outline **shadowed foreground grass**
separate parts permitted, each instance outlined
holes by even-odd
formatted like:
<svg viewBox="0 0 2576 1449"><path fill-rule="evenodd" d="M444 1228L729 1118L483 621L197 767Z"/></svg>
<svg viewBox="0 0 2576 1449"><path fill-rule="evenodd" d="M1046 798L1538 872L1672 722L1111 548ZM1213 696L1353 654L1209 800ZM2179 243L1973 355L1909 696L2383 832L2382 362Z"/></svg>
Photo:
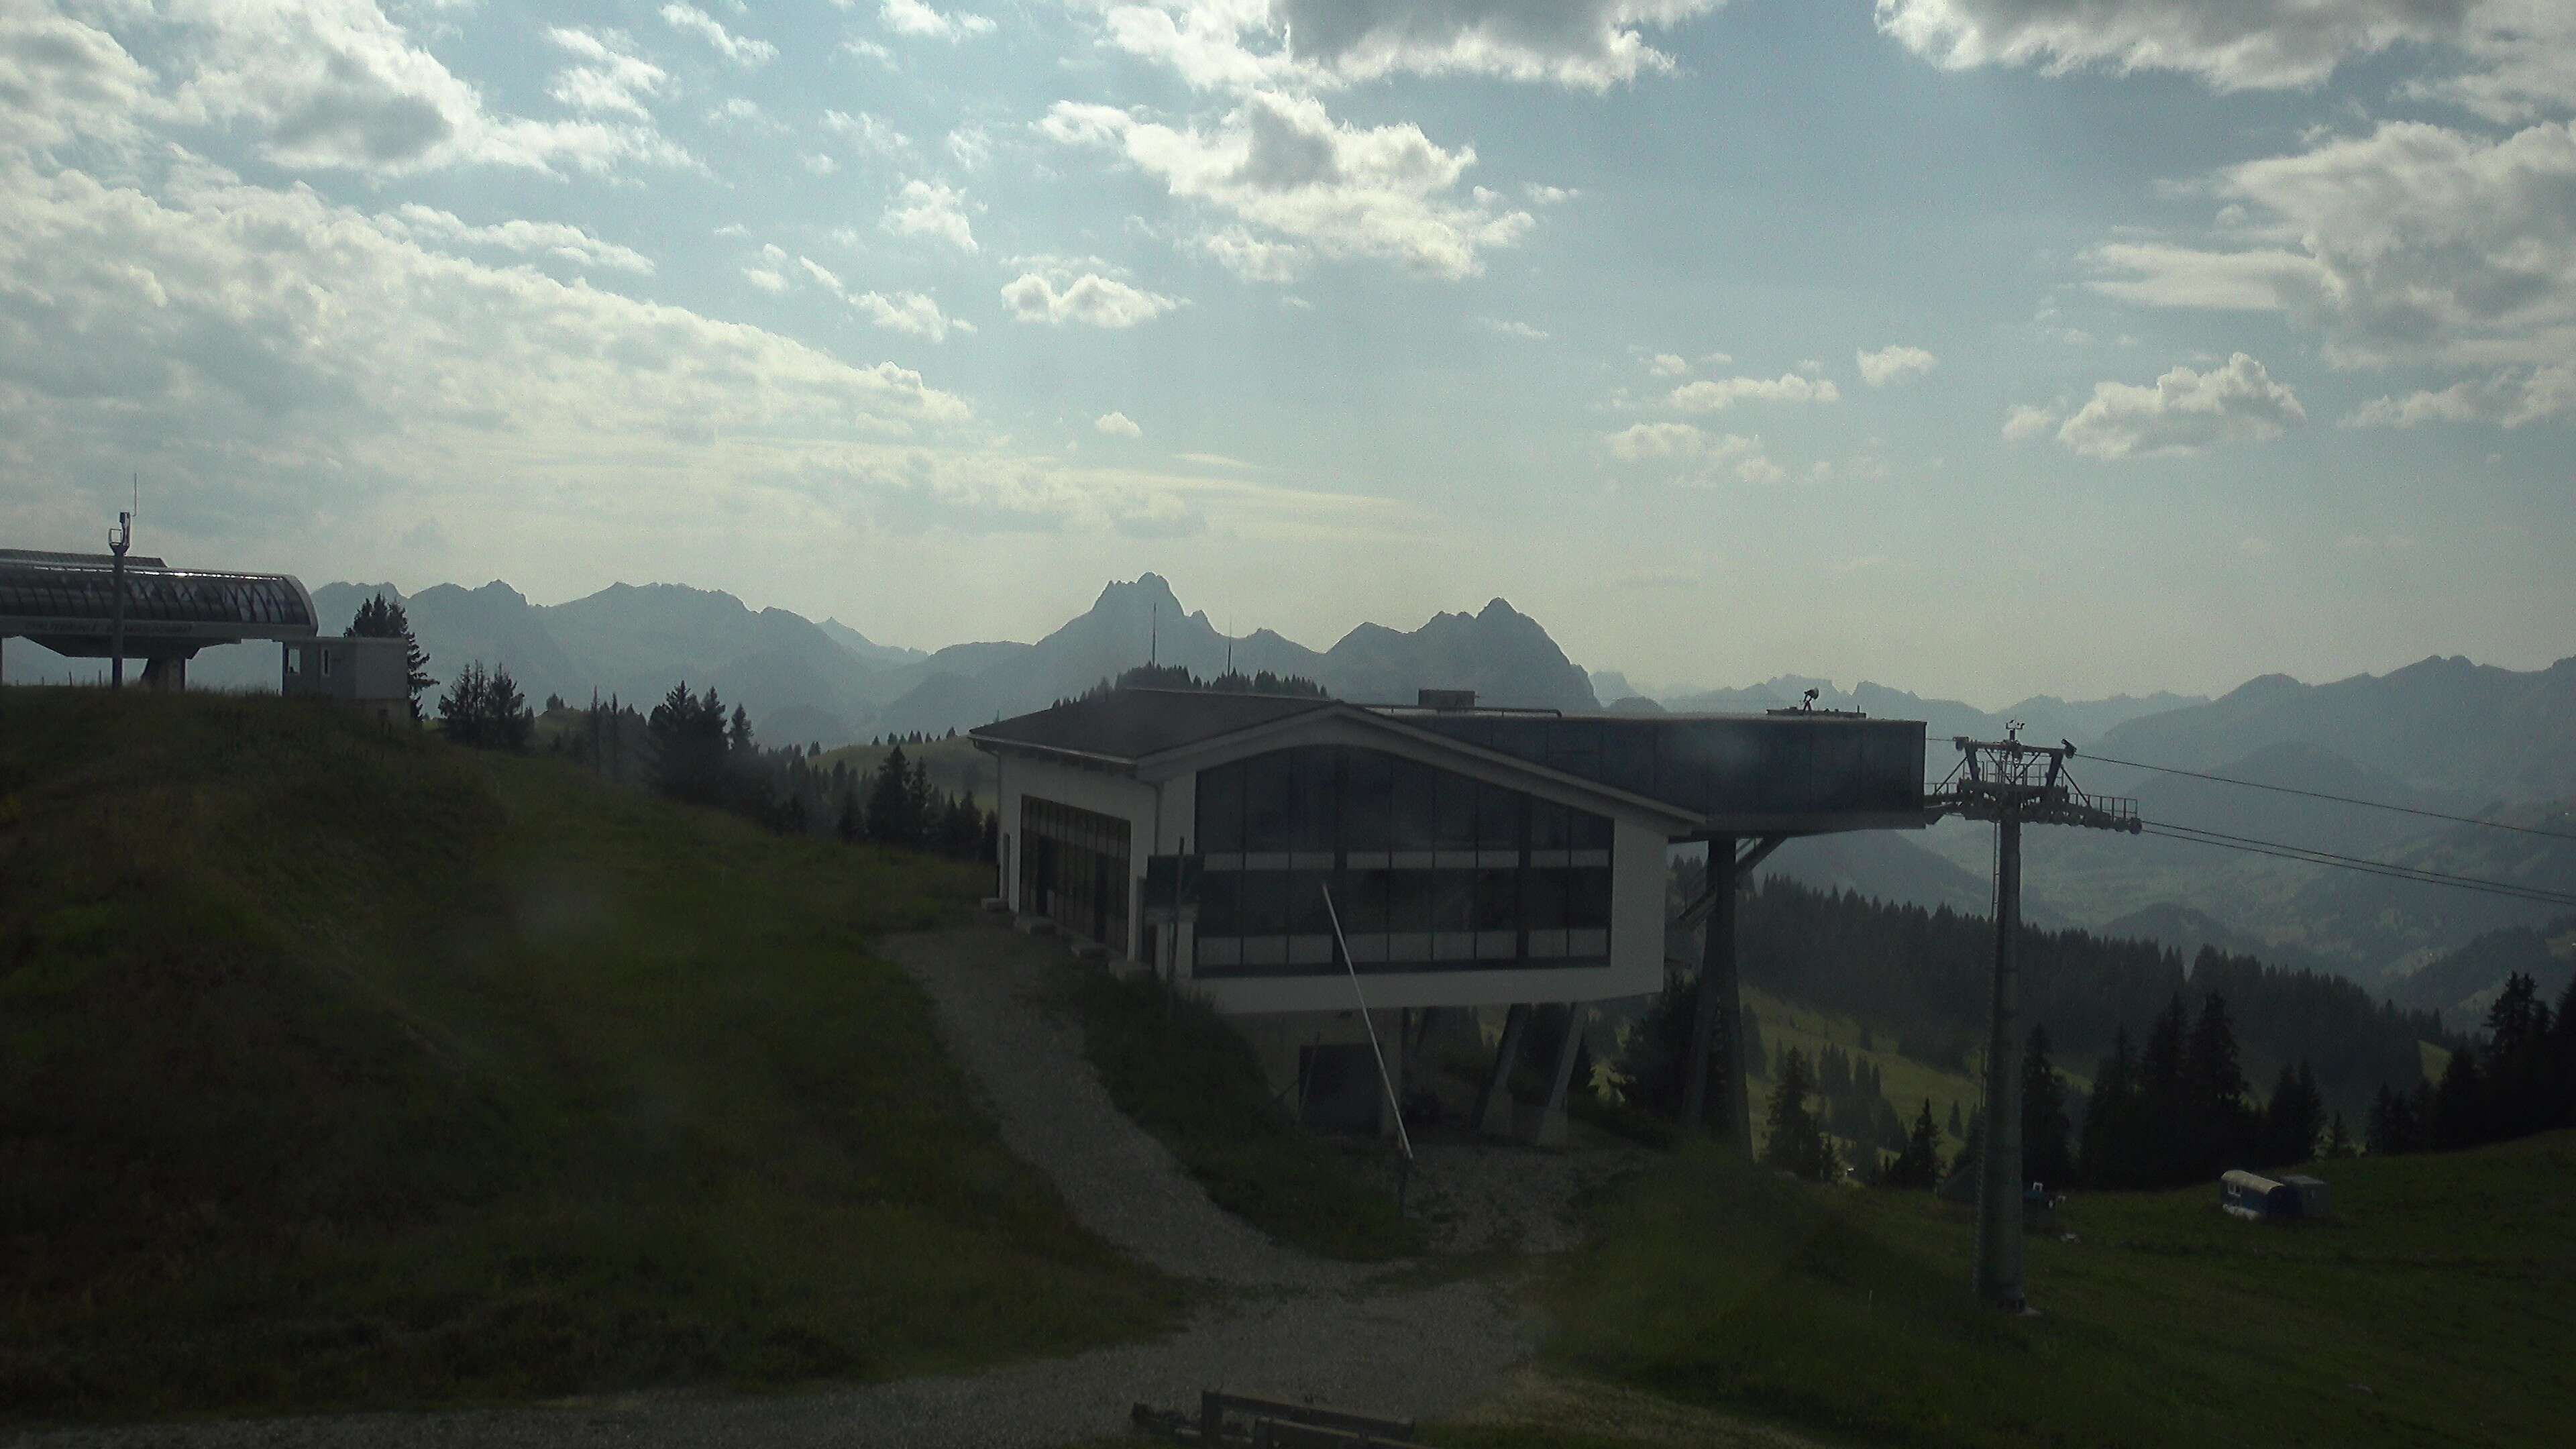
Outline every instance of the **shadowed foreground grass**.
<svg viewBox="0 0 2576 1449"><path fill-rule="evenodd" d="M1971 1304L1966 1288L1972 1227L1966 1211L1915 1195L1802 1186L1693 1153L1617 1195L1601 1212L1602 1241L1563 1266L1549 1289L1557 1324L1547 1355L1557 1369L1846 1441L1929 1446L2252 1444L2538 1444L2559 1442L2576 1409L2569 1310L2576 1292L2576 1134L2564 1133L2464 1154L2326 1163L2338 1217L2327 1224L2255 1225L2219 1214L2213 1189L2085 1197L2068 1214L2079 1243L2032 1238L2028 1281L2040 1318L2007 1319ZM1486 1430L1446 1433L1442 1443L1496 1446L1561 1442L1557 1432Z"/></svg>
<svg viewBox="0 0 2576 1449"><path fill-rule="evenodd" d="M0 1420L451 1402L690 1382L754 1385L893 1375L1077 1348L1172 1326L1176 1291L1088 1236L970 1109L917 991L863 949L869 935L957 920L982 888L980 871L904 854L790 839L598 783L555 761L484 756L277 699L0 690L0 1281Z"/></svg>
<svg viewBox="0 0 2576 1449"><path fill-rule="evenodd" d="M1193 999L1170 1000L1150 974L1120 979L1097 967L1067 966L1068 987L1083 1023L1086 1054L1119 1108L1163 1143L1203 1187L1213 1202L1284 1243L1328 1257L1376 1262L1421 1250L1420 1227L1397 1212L1391 1177L1368 1169L1364 1159L1383 1155L1374 1144L1328 1142L1305 1129L1273 1100L1252 1048L1213 1009Z"/></svg>

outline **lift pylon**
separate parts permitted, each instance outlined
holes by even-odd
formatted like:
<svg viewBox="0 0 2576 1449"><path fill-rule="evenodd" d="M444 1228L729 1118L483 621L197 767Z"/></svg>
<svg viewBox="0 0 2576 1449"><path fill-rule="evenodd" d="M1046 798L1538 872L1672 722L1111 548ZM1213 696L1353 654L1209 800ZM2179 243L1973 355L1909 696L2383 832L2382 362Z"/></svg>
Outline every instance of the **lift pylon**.
<svg viewBox="0 0 2576 1449"><path fill-rule="evenodd" d="M1952 776L1926 802L1935 812L1994 822L1997 828L1996 937L1985 1083L1986 1118L1979 1172L1974 1285L1980 1299L2016 1313L2026 1308L2023 1244L2021 1037L2017 1022L2017 939L2020 927L2021 826L2029 822L2138 833L2141 827L2134 800L2087 794L2068 777L2067 764L2078 752L2068 741L2052 748L2019 741L2020 722L2013 721L2002 742L1953 737L1962 758Z"/></svg>

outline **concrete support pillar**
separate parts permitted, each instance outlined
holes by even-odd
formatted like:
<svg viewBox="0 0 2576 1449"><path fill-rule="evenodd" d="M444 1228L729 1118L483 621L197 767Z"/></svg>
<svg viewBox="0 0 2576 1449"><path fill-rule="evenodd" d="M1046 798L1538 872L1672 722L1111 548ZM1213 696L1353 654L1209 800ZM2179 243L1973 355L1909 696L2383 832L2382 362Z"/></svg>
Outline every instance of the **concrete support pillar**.
<svg viewBox="0 0 2576 1449"><path fill-rule="evenodd" d="M1509 1008L1501 1039L1474 1113L1472 1129L1483 1135L1509 1137L1513 1130L1513 1104L1510 1092L1510 1080L1527 1029L1531 1008L1526 1004L1514 1004Z"/></svg>
<svg viewBox="0 0 2576 1449"><path fill-rule="evenodd" d="M1575 1060L1581 1046L1583 1031L1583 1007L1570 1002L1566 1007L1565 1029L1557 1045L1551 1088L1533 1136L1536 1145L1548 1148L1562 1148L1568 1143L1570 1128L1566 1104Z"/></svg>
<svg viewBox="0 0 2576 1449"><path fill-rule="evenodd" d="M165 655L149 657L143 671L142 680L145 687L156 691L175 692L185 689L186 667L186 656Z"/></svg>

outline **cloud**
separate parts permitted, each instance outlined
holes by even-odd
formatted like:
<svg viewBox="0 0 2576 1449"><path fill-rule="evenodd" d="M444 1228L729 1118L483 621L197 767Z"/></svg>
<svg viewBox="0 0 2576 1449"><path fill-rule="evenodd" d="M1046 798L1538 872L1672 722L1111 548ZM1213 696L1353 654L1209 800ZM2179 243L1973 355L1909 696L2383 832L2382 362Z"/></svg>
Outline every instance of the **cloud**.
<svg viewBox="0 0 2576 1449"><path fill-rule="evenodd" d="M390 232L426 242L441 241L464 246L495 247L525 254L542 253L585 266L612 269L648 276L656 270L651 260L630 248L602 240L570 224L514 219L491 225L469 225L452 213L409 202L389 216L376 218Z"/></svg>
<svg viewBox="0 0 2576 1449"><path fill-rule="evenodd" d="M64 15L13 10L0 17L0 151L49 148L80 139L124 139L132 134L136 120L158 110L155 78L108 32Z"/></svg>
<svg viewBox="0 0 2576 1449"><path fill-rule="evenodd" d="M1183 130L1143 120L1110 106L1058 102L1038 128L1061 145L1113 148L1179 198L1204 202L1237 220L1310 247L1326 256L1391 258L1426 274L1453 280L1482 271L1481 249L1511 245L1534 223L1527 211L1501 210L1493 193L1475 192L1465 204L1450 198L1475 157L1472 148L1442 150L1409 122L1362 129L1335 121L1315 98L1263 92L1248 96L1211 131Z"/></svg>
<svg viewBox="0 0 2576 1449"><path fill-rule="evenodd" d="M882 0L880 21L888 31L908 37L945 40L954 43L970 37L991 34L996 28L996 23L988 17L968 13L943 14L920 0Z"/></svg>
<svg viewBox="0 0 2576 1449"><path fill-rule="evenodd" d="M2060 425L2061 415L2056 408L2030 405L2015 405L2008 408L2000 433L2006 442L2017 443L2048 434Z"/></svg>
<svg viewBox="0 0 2576 1449"><path fill-rule="evenodd" d="M875 325L921 337L935 343L942 342L950 330L973 332L972 324L943 315L935 300L924 293L905 291L890 296L876 291L854 292L836 272L807 256L793 257L795 271L861 313ZM782 294L792 288L787 265L788 253L773 244L762 249L771 266L746 273L762 289Z"/></svg>
<svg viewBox="0 0 2576 1449"><path fill-rule="evenodd" d="M1637 423L1617 433L1608 435L1606 440L1612 456L1625 460L1699 456L1709 444L1711 436L1691 424L1672 422Z"/></svg>
<svg viewBox="0 0 2576 1449"><path fill-rule="evenodd" d="M1192 86L1246 88L1292 81L1309 85L1366 81L1394 74L1482 74L1597 91L1675 66L1672 57L1645 42L1644 29L1669 29L1720 7L1725 0L1142 0L1142 4L1113 0L1101 7L1105 44L1168 66Z"/></svg>
<svg viewBox="0 0 2576 1449"><path fill-rule="evenodd" d="M663 92L671 82L668 73L659 66L618 49L596 32L578 28L552 27L546 32L550 42L579 61L555 73L548 84L548 96L573 109L591 113L625 114L641 119L649 116L646 100Z"/></svg>
<svg viewBox="0 0 2576 1449"><path fill-rule="evenodd" d="M830 155L822 153L806 153L801 156L801 163L810 173L819 177L831 175L838 170L838 164Z"/></svg>
<svg viewBox="0 0 2576 1449"><path fill-rule="evenodd" d="M661 6L660 16L672 29L699 36L737 66L754 69L776 58L778 51L775 45L765 40L736 36L702 10L688 4L671 3Z"/></svg>
<svg viewBox="0 0 2576 1449"><path fill-rule="evenodd" d="M1096 418L1094 425L1096 431L1105 435L1134 439L1142 436L1142 428L1122 412L1113 411Z"/></svg>
<svg viewBox="0 0 2576 1449"><path fill-rule="evenodd" d="M550 277L527 265L494 266L425 246L420 231L447 227L418 213L388 221L331 202L309 187L257 187L195 161L177 162L134 185L0 160L0 277L0 408L11 444L44 458L97 457L102 446L151 458L205 529L272 535L283 519L318 520L399 495L412 519L433 495L484 490L498 477L534 496L553 492L574 457L622 455L669 440L731 436L789 442L921 439L972 422L966 403L895 364L856 365L769 331Z"/></svg>
<svg viewBox="0 0 2576 1449"><path fill-rule="evenodd" d="M897 235L925 235L940 239L970 254L980 248L972 232L967 210L969 203L963 192L942 184L915 179L905 182L885 214L882 225Z"/></svg>
<svg viewBox="0 0 2576 1449"><path fill-rule="evenodd" d="M550 173L611 171L628 162L694 168L695 161L648 125L590 119L538 122L487 111L482 96L367 0L249 5L220 0L173 0L164 6L102 5L96 27L50 15L0 20L0 88L12 93L0 112L0 147L55 144L66 125L101 139L129 138L143 121L238 131L262 159L284 168L395 174L471 164L510 166ZM138 38L162 57L162 73L148 82L131 56Z"/></svg>
<svg viewBox="0 0 2576 1449"><path fill-rule="evenodd" d="M910 149L912 140L884 118L864 111L854 114L828 108L822 115L822 124L827 131L847 139L859 148L882 155L892 155Z"/></svg>
<svg viewBox="0 0 2576 1449"><path fill-rule="evenodd" d="M960 167L971 172L979 169L990 160L993 140L982 125L964 125L953 129L945 139L945 145L950 154Z"/></svg>
<svg viewBox="0 0 2576 1449"><path fill-rule="evenodd" d="M1061 288L1039 273L1029 272L1002 288L1001 294L1016 320L1061 325L1069 321L1114 330L1137 325L1184 304L1181 300L1149 292L1094 273L1083 274Z"/></svg>
<svg viewBox="0 0 2576 1449"><path fill-rule="evenodd" d="M2270 378L2262 363L2239 351L2223 366L2200 374L2180 365L2161 375L2151 387L2107 381L2097 384L2092 399L2063 423L2056 436L2061 444L2079 455L2104 459L2194 452L2218 443L2268 441L2305 422L2305 411L2289 387Z"/></svg>
<svg viewBox="0 0 2576 1449"><path fill-rule="evenodd" d="M2460 382L2440 390L2420 390L2402 397L2384 397L2371 401L2339 421L2341 426L2411 428L2430 422L2493 422L2509 428L2576 412L2576 364L2561 363L2524 370L2510 370Z"/></svg>
<svg viewBox="0 0 2576 1449"><path fill-rule="evenodd" d="M1525 322L1488 317L1477 319L1486 329L1500 335L1535 341L1548 339L1551 334Z"/></svg>
<svg viewBox="0 0 2576 1449"><path fill-rule="evenodd" d="M1284 284L1298 279L1310 259L1306 250L1296 244L1262 241L1238 225L1210 233L1199 238L1199 248L1243 280Z"/></svg>
<svg viewBox="0 0 2576 1449"><path fill-rule="evenodd" d="M1691 382L1674 389L1669 398L1673 405L1689 411L1711 411L1725 409L1740 401L1835 403L1841 398L1833 381L1813 379L1796 373L1787 373L1774 380L1743 376Z"/></svg>
<svg viewBox="0 0 2576 1449"><path fill-rule="evenodd" d="M1788 471L1767 455L1759 437L1734 434L1712 434L1684 422L1637 423L1604 439L1613 457L1625 461L1686 460L1698 464L1696 471L1678 481L1701 483L1713 481L1722 471L1730 471L1738 481L1753 484L1773 484L1786 480Z"/></svg>
<svg viewBox="0 0 2576 1449"><path fill-rule="evenodd" d="M2192 74L2221 89L2300 87L2321 83L2340 63L2408 42L2458 41L2471 33L2472 0L2137 0L1876 0L1877 27L1917 54L1950 68L2037 65L2056 73L2095 66L2123 71L2166 70Z"/></svg>
<svg viewBox="0 0 2576 1449"><path fill-rule="evenodd" d="M1922 348L1902 345L1891 345L1875 351L1856 351L1856 361L1863 380L1871 387L1882 387L1925 375L1937 366L1939 360L1936 355Z"/></svg>
<svg viewBox="0 0 2576 1449"><path fill-rule="evenodd" d="M2498 140L2420 123L2385 123L2366 136L2327 139L2300 153L2248 162L2217 174L2215 187L2248 207L2266 244L2245 250L2123 244L2100 247L2092 258L2106 272L2126 274L2093 284L2105 294L2150 304L2280 311L2301 325L2324 330L2344 360L2441 359L2465 365L2558 361L2576 357L2576 134L2567 122L2537 124Z"/></svg>
<svg viewBox="0 0 2576 1449"><path fill-rule="evenodd" d="M1679 355L1664 353L1655 355L1649 359L1648 370L1656 376L1673 377L1687 375L1691 365Z"/></svg>

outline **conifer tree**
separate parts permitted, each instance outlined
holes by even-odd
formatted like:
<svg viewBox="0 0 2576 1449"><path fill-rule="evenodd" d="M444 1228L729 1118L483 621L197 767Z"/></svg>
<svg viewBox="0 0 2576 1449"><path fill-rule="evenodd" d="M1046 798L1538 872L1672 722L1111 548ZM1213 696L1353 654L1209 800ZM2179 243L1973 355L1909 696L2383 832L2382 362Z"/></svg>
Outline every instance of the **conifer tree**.
<svg viewBox="0 0 2576 1449"><path fill-rule="evenodd" d="M420 701L423 691L439 682L424 672L430 657L420 647L410 627L404 606L387 600L381 591L360 605L351 623L344 631L344 637L374 637L401 638L405 643L405 667L409 710L415 725L424 717Z"/></svg>
<svg viewBox="0 0 2576 1449"><path fill-rule="evenodd" d="M1932 1115L1929 1099L1925 1098L1903 1147L1881 1179L1882 1186L1923 1189L1937 1185L1940 1171L1940 1134Z"/></svg>
<svg viewBox="0 0 2576 1449"><path fill-rule="evenodd" d="M1761 1161L1812 1181L1826 1180L1836 1169L1833 1151L1804 1100L1814 1084L1805 1056L1793 1047L1783 1051L1779 1078L1770 1097L1767 1119L1768 1134Z"/></svg>
<svg viewBox="0 0 2576 1449"><path fill-rule="evenodd" d="M2127 1186L2137 1181L2139 1140L2135 1127L2137 1108L2136 1064L2125 1027L2115 1033L2112 1052L2099 1064L2079 1146L2078 1170L2083 1183L2094 1187Z"/></svg>
<svg viewBox="0 0 2576 1449"><path fill-rule="evenodd" d="M2034 1024L2026 1046L2022 1084L2022 1182L2039 1181L2054 1187L2064 1187L2072 1177L2073 1163L2068 1141L2072 1128L2066 1105L2066 1084L2049 1059L2049 1038L2044 1028Z"/></svg>

